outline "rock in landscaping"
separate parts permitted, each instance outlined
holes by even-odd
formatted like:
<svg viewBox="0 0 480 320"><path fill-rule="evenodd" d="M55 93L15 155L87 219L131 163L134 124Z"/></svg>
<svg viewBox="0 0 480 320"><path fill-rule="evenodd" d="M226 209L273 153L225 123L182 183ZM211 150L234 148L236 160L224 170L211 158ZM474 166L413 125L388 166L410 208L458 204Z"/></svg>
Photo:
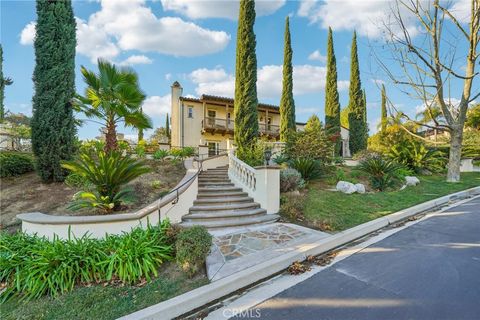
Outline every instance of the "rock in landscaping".
<svg viewBox="0 0 480 320"><path fill-rule="evenodd" d="M364 185L360 183L356 183L358 184L355 184L356 192L360 193L361 194L365 193L366 191L366 189Z"/></svg>
<svg viewBox="0 0 480 320"><path fill-rule="evenodd" d="M357 190L354 184L351 183L346 181L339 181L336 186L336 188L337 190L347 194L351 194L356 192Z"/></svg>
<svg viewBox="0 0 480 320"><path fill-rule="evenodd" d="M406 186L415 186L420 183L420 181L417 177L413 176L406 176L405 178L406 182Z"/></svg>

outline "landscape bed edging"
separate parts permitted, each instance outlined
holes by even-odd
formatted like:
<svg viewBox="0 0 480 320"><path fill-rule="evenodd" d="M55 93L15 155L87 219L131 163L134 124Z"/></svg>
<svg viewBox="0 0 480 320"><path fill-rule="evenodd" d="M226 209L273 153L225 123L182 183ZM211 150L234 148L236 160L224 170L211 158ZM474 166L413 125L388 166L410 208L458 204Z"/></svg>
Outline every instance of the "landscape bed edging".
<svg viewBox="0 0 480 320"><path fill-rule="evenodd" d="M478 186L428 201L374 220L365 223L311 243L306 243L293 251L249 268L178 296L119 318L123 320L144 319L171 319L188 313L259 281L282 271L295 261L305 259L310 255L319 255L383 228L418 214L438 207L455 200L459 200L480 194L480 186Z"/></svg>

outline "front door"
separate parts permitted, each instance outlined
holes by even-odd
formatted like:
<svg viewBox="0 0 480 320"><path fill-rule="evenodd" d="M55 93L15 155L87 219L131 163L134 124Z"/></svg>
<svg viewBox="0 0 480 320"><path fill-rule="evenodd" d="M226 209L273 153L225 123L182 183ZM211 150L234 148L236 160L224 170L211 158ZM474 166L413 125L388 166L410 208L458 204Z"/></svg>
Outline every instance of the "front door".
<svg viewBox="0 0 480 320"><path fill-rule="evenodd" d="M219 149L219 143L217 142L207 142L208 148L208 152L209 156L211 156L218 155Z"/></svg>

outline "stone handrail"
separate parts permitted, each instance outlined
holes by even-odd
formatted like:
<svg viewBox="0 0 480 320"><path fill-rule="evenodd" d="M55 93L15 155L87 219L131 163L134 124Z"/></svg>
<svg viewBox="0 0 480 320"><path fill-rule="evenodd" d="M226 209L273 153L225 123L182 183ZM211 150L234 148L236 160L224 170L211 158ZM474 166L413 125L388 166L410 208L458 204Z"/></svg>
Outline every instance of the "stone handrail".
<svg viewBox="0 0 480 320"><path fill-rule="evenodd" d="M255 202L259 203L262 208L266 210L268 214L275 214L279 212L280 198L280 180L279 175L280 171L280 167L276 166L261 166L253 168L236 157L233 150L230 150L228 156L229 167L228 172L229 177L236 187L242 188L249 196L253 198Z"/></svg>
<svg viewBox="0 0 480 320"><path fill-rule="evenodd" d="M235 155L232 149L229 153L229 175L233 175L236 181L242 184L243 188L253 191L257 190L256 189L256 182L255 169L239 159Z"/></svg>

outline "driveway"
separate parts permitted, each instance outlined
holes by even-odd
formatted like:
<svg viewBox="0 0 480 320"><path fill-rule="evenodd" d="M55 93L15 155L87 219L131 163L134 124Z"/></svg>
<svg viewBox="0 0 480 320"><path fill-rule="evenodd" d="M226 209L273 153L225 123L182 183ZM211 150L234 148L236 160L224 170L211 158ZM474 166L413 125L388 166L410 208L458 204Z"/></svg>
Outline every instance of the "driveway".
<svg viewBox="0 0 480 320"><path fill-rule="evenodd" d="M464 319L475 320L480 319L480 197L476 198L402 230L358 252L260 304L249 312L251 319L293 320L306 319L377 319L381 320L404 319L438 320L443 319Z"/></svg>

